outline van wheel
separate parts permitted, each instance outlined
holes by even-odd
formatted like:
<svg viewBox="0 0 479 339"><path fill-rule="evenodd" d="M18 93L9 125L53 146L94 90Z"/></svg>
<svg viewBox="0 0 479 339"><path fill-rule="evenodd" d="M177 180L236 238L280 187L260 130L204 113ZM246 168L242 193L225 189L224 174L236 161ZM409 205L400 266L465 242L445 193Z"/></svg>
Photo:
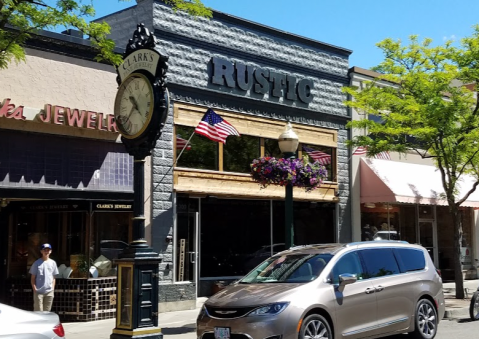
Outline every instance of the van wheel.
<svg viewBox="0 0 479 339"><path fill-rule="evenodd" d="M421 299L417 304L416 308L415 319L415 330L411 333L411 337L415 339L430 339L434 338L437 332L438 322L437 312L433 304L429 300L425 299Z"/></svg>
<svg viewBox="0 0 479 339"><path fill-rule="evenodd" d="M305 318L301 326L299 339L332 339L332 333L328 321L323 317L317 314L312 314Z"/></svg>
<svg viewBox="0 0 479 339"><path fill-rule="evenodd" d="M470 314L471 320L473 320L474 321L479 319L479 291L475 291L471 299L470 306Z"/></svg>

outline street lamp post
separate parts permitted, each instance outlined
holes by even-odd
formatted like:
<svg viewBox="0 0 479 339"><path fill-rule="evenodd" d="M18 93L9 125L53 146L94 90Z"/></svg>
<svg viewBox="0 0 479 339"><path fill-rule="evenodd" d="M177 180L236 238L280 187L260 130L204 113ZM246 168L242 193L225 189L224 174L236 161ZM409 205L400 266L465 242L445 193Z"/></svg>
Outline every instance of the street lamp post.
<svg viewBox="0 0 479 339"><path fill-rule="evenodd" d="M286 248L292 247L294 244L294 229L293 206L293 187L291 183L287 183L285 191L285 244ZM279 147L284 156L284 158L289 160L293 160L298 147L299 141L298 137L294 131L293 131L291 123L288 121L283 132L278 139Z"/></svg>

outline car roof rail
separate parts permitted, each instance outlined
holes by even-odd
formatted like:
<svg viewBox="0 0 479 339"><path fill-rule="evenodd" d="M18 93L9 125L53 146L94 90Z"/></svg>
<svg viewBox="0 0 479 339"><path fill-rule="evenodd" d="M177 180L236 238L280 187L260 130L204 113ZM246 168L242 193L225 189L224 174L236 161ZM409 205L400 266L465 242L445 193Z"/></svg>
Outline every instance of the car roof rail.
<svg viewBox="0 0 479 339"><path fill-rule="evenodd" d="M368 241L354 242L346 244L346 247L357 246L362 244L371 243L401 243L408 244L410 243L404 240L370 240L372 241Z"/></svg>
<svg viewBox="0 0 479 339"><path fill-rule="evenodd" d="M345 246L345 244L339 243L319 243L317 244L298 245L285 249L288 250L305 249L307 248L320 247L324 248L329 247L336 246L334 247L341 246Z"/></svg>

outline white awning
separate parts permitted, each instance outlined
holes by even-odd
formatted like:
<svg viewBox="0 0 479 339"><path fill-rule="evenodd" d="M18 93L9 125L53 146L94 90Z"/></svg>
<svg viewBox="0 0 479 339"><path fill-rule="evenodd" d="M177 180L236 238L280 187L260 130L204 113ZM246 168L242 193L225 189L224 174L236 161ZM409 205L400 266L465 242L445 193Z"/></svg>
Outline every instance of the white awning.
<svg viewBox="0 0 479 339"><path fill-rule="evenodd" d="M423 204L440 205L447 205L445 198L441 180L441 175L438 169L433 166L423 165L387 160L362 158L360 166L361 190L361 203L374 203L378 202ZM459 185L459 198L462 198L472 187L475 179L470 176L464 176ZM479 207L479 188L460 206L467 207Z"/></svg>

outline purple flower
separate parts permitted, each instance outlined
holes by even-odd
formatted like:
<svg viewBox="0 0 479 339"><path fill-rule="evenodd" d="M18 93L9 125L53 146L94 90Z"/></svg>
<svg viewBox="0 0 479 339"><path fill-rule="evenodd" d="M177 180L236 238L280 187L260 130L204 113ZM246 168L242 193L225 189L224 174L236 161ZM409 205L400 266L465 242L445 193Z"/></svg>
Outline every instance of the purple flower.
<svg viewBox="0 0 479 339"><path fill-rule="evenodd" d="M251 166L251 175L254 181L258 182L262 188L264 188L271 184L277 184L283 186L289 183L296 187L303 187L306 191L310 191L320 186L325 178L327 178L327 171L325 167L317 162L312 164L307 161L307 158L299 159L278 159L271 157L265 157L253 160Z"/></svg>

